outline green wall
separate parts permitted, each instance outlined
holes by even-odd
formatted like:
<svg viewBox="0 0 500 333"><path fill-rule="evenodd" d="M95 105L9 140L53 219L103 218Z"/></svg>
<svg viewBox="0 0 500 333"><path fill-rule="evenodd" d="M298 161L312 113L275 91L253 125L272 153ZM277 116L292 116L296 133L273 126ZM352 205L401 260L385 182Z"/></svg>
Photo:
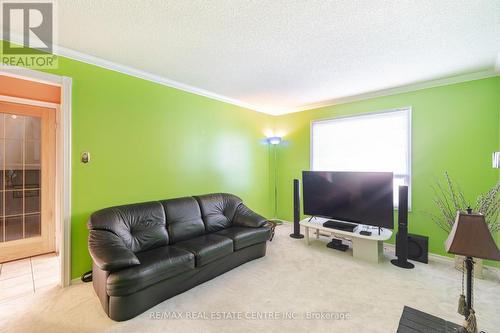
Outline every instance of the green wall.
<svg viewBox="0 0 500 333"><path fill-rule="evenodd" d="M87 235L86 222L91 212L108 206L214 192L229 192L238 195L253 209L267 217L272 213L272 207L269 177L269 147L262 142L266 130L272 129L272 117L242 108L87 64L59 57L59 69L49 72L73 78L72 144L72 278L76 278L91 268L91 262L87 249ZM84 151L91 152L91 162L83 165L79 160L79 154Z"/></svg>
<svg viewBox="0 0 500 333"><path fill-rule="evenodd" d="M284 136L285 142L278 148L278 214L281 219L292 220L292 178L301 178L301 170L310 170L310 124L312 120L372 112L408 106L412 106L412 211L410 215L410 232L430 236L430 252L444 255L443 242L447 235L428 218L425 212L436 212L433 203L431 186L439 179L443 179L444 172L448 171L455 180L460 183L469 200L474 201L478 194L487 190L500 179L498 171L491 168L491 154L499 149L500 77L490 78L360 101L289 114L275 118L275 130Z"/></svg>

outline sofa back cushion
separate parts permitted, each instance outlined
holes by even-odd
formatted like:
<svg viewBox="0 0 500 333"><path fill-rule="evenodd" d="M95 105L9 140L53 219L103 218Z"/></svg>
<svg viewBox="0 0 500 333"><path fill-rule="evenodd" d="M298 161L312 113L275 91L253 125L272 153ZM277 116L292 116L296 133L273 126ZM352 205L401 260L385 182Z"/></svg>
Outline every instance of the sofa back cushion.
<svg viewBox="0 0 500 333"><path fill-rule="evenodd" d="M126 246L135 253L151 249L168 244L169 238L166 229L166 222L164 209L159 202L148 202L142 203L119 206L103 209L92 214L89 220L88 225L89 229L100 230L107 230L112 232L121 238Z"/></svg>
<svg viewBox="0 0 500 333"><path fill-rule="evenodd" d="M205 226L202 219L200 208L197 201L192 197L186 197L182 198L178 198L160 201L165 210L168 233L170 237L170 244L174 244L181 241L197 237L205 233Z"/></svg>
<svg viewBox="0 0 500 333"><path fill-rule="evenodd" d="M199 204L203 220L205 224L206 230L209 233L218 231L230 227L237 208L242 202L240 198L234 195L225 193L219 193L217 194L210 194L195 197Z"/></svg>

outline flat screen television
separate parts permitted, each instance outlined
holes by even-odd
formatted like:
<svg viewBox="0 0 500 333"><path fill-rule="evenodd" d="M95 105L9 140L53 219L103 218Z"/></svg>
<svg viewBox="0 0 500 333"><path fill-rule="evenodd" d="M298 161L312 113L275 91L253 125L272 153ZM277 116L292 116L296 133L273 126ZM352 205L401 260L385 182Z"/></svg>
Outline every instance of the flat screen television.
<svg viewBox="0 0 500 333"><path fill-rule="evenodd" d="M336 220L391 229L394 229L393 186L393 172L349 172L303 171L303 206L305 215L325 217Z"/></svg>

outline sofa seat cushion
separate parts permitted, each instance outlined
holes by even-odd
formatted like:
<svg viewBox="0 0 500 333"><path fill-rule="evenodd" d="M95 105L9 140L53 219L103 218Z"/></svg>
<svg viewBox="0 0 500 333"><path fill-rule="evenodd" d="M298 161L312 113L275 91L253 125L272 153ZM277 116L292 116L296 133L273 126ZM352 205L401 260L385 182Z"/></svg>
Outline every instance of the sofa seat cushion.
<svg viewBox="0 0 500 333"><path fill-rule="evenodd" d="M177 243L174 246L191 252L195 255L196 267L200 267L232 253L233 251L233 241L229 238L214 234L208 234Z"/></svg>
<svg viewBox="0 0 500 333"><path fill-rule="evenodd" d="M234 251L253 245L268 241L270 229L261 227L260 228L244 227L231 227L214 233L216 235L220 235L229 238L233 240L234 247Z"/></svg>
<svg viewBox="0 0 500 333"><path fill-rule="evenodd" d="M121 296L128 295L145 288L153 284L180 274L189 270L194 269L195 261L193 253L182 249L171 246L164 246L135 254L141 263L138 265L114 272L109 275L107 281L107 293L111 296Z"/></svg>

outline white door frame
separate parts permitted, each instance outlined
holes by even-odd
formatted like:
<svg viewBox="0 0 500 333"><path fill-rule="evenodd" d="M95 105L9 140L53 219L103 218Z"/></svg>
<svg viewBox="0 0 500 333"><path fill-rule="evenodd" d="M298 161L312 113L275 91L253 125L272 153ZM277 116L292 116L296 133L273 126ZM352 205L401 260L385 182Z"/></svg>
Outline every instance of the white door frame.
<svg viewBox="0 0 500 333"><path fill-rule="evenodd" d="M56 225L60 225L56 236L59 240L60 270L60 285L63 287L69 286L71 281L71 137L72 91L72 79L68 77L51 74L20 67L0 65L0 74L62 87L61 88L61 103L57 105L53 103L38 102L21 98L15 98L4 96L0 96L1 100L39 106L55 107L59 110L56 122L57 126L56 145L56 215Z"/></svg>

